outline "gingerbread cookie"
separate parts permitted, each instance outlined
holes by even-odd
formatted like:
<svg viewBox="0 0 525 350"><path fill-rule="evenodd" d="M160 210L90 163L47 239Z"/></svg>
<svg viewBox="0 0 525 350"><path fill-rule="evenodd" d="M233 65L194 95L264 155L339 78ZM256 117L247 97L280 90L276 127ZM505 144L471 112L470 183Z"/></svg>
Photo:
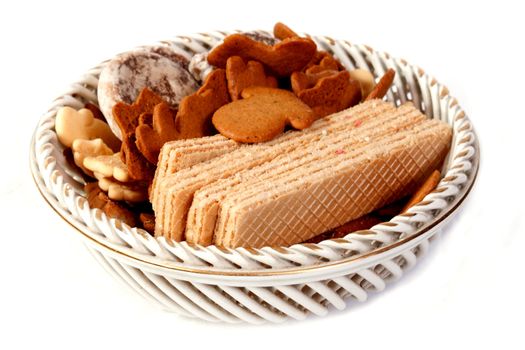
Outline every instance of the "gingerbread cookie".
<svg viewBox="0 0 525 350"><path fill-rule="evenodd" d="M182 138L193 138L206 136L210 134L212 129L211 118L214 112L222 106L230 102L226 78L226 72L222 69L216 69L209 75L204 83L198 91L194 94L186 97L181 101L176 118L176 127Z"/></svg>
<svg viewBox="0 0 525 350"><path fill-rule="evenodd" d="M423 200L425 196L435 189L439 182L441 178L441 174L439 170L434 170L430 175L421 185L418 189L411 197L405 205L402 210L402 212L405 212L413 206Z"/></svg>
<svg viewBox="0 0 525 350"><path fill-rule="evenodd" d="M345 70L345 67L336 59L329 53L325 51L319 50L321 51L317 51L308 64L304 67L304 72L309 73L317 73L324 70L336 70L338 71Z"/></svg>
<svg viewBox="0 0 525 350"><path fill-rule="evenodd" d="M233 56L228 59L226 65L226 73L228 88L232 101L238 100L241 96L241 92L246 88L252 86L259 86L277 88L277 80L273 77L265 74L263 65L256 61L248 61L246 64L240 56Z"/></svg>
<svg viewBox="0 0 525 350"><path fill-rule="evenodd" d="M283 40L272 46L267 45L256 41L242 34L234 34L225 38L223 43L212 50L207 57L209 63L217 67L222 68L226 67L227 59L232 56L239 56L248 61L252 60L261 62L279 77L289 76L292 72L301 70L309 63L316 52L316 45L310 38L302 38L296 37Z"/></svg>
<svg viewBox="0 0 525 350"><path fill-rule="evenodd" d="M151 116L151 122L144 120L147 118L140 118L142 119L139 126L135 130L137 140L136 145L139 150L149 162L156 165L158 160L159 153L164 143L178 138L179 134L175 126L175 122L176 112L172 110L168 104L164 102L162 102L156 105Z"/></svg>
<svg viewBox="0 0 525 350"><path fill-rule="evenodd" d="M155 224L155 215L151 213L140 213L139 218L139 219L142 224L143 228L151 234L154 234Z"/></svg>
<svg viewBox="0 0 525 350"><path fill-rule="evenodd" d="M214 67L208 63L207 58L208 52L202 52L204 53L195 54L191 59L189 65L189 70L195 80L200 82L205 81L208 75L213 71ZM258 42L263 43L270 46L274 45L279 41L276 38L270 35L265 32L257 31L240 32L240 34L248 37ZM223 39L212 48L212 50L223 43Z"/></svg>
<svg viewBox="0 0 525 350"><path fill-rule="evenodd" d="M329 70L337 71L342 69L341 68L340 63L334 58L330 55L329 54L322 58L318 64L311 65L310 67L306 68L305 72L310 74L317 73L324 71Z"/></svg>
<svg viewBox="0 0 525 350"><path fill-rule="evenodd" d="M123 222L131 227L135 227L137 223L135 216L126 204L116 202L110 199L100 188L97 182L92 183L87 183L84 187L84 189L88 203L91 208L96 208L101 210L110 218L114 218Z"/></svg>
<svg viewBox="0 0 525 350"><path fill-rule="evenodd" d="M289 38L298 37L298 34L294 32L294 31L284 24L280 22L277 22L274 26L273 31L274 35L277 39L282 40Z"/></svg>
<svg viewBox="0 0 525 350"><path fill-rule="evenodd" d="M150 163L138 149L136 143L136 137L135 132L129 132L124 136L120 153L121 160L126 165L129 175L133 180L140 181L150 181L153 179L156 167L154 164Z"/></svg>
<svg viewBox="0 0 525 350"><path fill-rule="evenodd" d="M390 68L385 73L381 78L377 84L372 90L366 97L365 100L377 99L381 99L385 96L393 82L395 76L395 72L394 70Z"/></svg>
<svg viewBox="0 0 525 350"><path fill-rule="evenodd" d="M98 86L98 96L100 108L113 132L120 140L124 136L114 119L112 111L114 106L119 102L130 104L134 101L142 90L147 87L153 91L175 108L183 97L192 93L198 88L198 84L186 69L188 62L185 58L174 52L170 54L168 47L157 48L148 49L142 49L125 53L117 56L107 63L101 73Z"/></svg>
<svg viewBox="0 0 525 350"><path fill-rule="evenodd" d="M309 74L302 72L295 72L291 75L290 79L292 91L296 94L298 94L302 91L314 87L320 79L330 76L336 75L339 72L332 70L325 70L317 73L309 73Z"/></svg>
<svg viewBox="0 0 525 350"><path fill-rule="evenodd" d="M252 143L268 141L283 132L286 125L290 125L297 129L304 129L311 125L315 119L313 111L290 91L263 87L250 87L243 90L242 95L243 99L235 101L218 109L213 116L213 123L217 130L223 135L236 141L246 143Z"/></svg>
<svg viewBox="0 0 525 350"><path fill-rule="evenodd" d="M211 134L211 116L221 106L229 102L225 71L221 69L217 69L209 75L201 88L195 93L184 98L181 102L177 114L165 103L160 103L155 106L152 117L152 123L143 122L135 129L136 139L136 145L138 149L150 163L157 165L159 152L164 143L172 140L194 138L207 136Z"/></svg>
<svg viewBox="0 0 525 350"><path fill-rule="evenodd" d="M152 114L155 106L164 101L161 97L148 88L144 88L133 103L129 104L122 102L117 102L113 108L113 114L115 123L117 124L123 135L135 131L135 129L139 124L139 118L147 118L147 114Z"/></svg>
<svg viewBox="0 0 525 350"><path fill-rule="evenodd" d="M297 96L305 103L313 109L317 118L320 118L347 108L360 102L361 98L361 89L359 83L350 79L349 71L341 71L341 72L321 78L317 82L314 87L307 89L298 92Z"/></svg>

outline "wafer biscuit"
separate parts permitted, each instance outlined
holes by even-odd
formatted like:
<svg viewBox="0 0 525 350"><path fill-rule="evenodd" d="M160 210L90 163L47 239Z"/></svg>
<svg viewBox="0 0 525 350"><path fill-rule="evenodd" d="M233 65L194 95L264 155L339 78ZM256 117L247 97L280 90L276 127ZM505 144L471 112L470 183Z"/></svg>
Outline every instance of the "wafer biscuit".
<svg viewBox="0 0 525 350"><path fill-rule="evenodd" d="M223 156L182 171L167 177L158 182L156 191L158 195L153 204L156 215L156 235L169 237L176 240L181 240L185 228L187 212L191 203L193 194L196 190L209 183L232 175L238 172L267 162L279 155L296 149L312 142L316 142L330 132L351 127L354 122L367 117L371 118L386 110L393 110L394 108L391 104L376 100L359 105L350 110L344 111L327 117L316 122L309 128L302 131L288 132L269 142L244 147Z"/></svg>
<svg viewBox="0 0 525 350"><path fill-rule="evenodd" d="M156 194L157 182L161 179L180 170L184 169L234 150L240 147L238 143L221 135L191 139L178 140L165 143L161 150L152 188L150 201L154 202Z"/></svg>
<svg viewBox="0 0 525 350"><path fill-rule="evenodd" d="M221 199L234 193L248 193L259 184L267 184L271 187L275 178L294 172L299 167L314 162L318 162L326 157L330 157L344 149L354 152L368 145L375 139L380 139L386 136L397 133L425 120L424 116L411 105L406 105L398 109L393 113L383 113L357 127L344 132L336 133L329 138L319 142L283 155L269 162L257 167L243 171L231 177L217 181L202 188L195 193L192 205L188 213L188 218L186 226L186 238L189 242L207 245L211 244L217 213ZM366 139L362 138L364 134L368 135Z"/></svg>
<svg viewBox="0 0 525 350"><path fill-rule="evenodd" d="M225 199L221 202L219 219L214 234L214 242L225 247L279 245L286 245L300 242L333 228L407 195L441 160L448 150L451 136L450 128L443 123L434 121L424 130L416 130L401 138L396 134L389 139L364 148L365 152L359 156L341 160L334 158L296 169L292 175L278 179L272 179L272 190L264 192L260 187L255 195L243 194L239 198Z"/></svg>

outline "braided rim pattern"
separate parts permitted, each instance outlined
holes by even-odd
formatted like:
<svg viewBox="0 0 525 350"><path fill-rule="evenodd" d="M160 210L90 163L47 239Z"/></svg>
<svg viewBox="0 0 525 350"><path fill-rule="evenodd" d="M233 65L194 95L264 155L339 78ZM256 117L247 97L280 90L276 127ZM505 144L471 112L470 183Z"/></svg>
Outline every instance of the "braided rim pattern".
<svg viewBox="0 0 525 350"><path fill-rule="evenodd" d="M472 124L455 99L449 95L448 89L418 67L408 64L405 60L392 58L389 54L376 51L365 45L356 45L326 37L311 36L320 49L326 50L338 58L347 69L360 68L370 70L376 78L382 76L389 67L397 72L393 85L385 97L398 105L410 100L428 116L445 121L453 127L453 137L452 146L444 166L445 176L433 192L406 213L395 217L368 230L350 233L343 238L328 240L315 244L298 244L287 247L266 247L259 249L246 248L226 249L214 246L205 247L153 237L141 229L131 228L117 220L108 218L101 210L89 208L83 192L83 181L77 170L69 166L63 156L63 148L58 141L54 129L56 111L64 105L79 109L88 101L97 103L96 93L99 75L105 62L90 70L57 99L39 121L32 140L31 163L34 179L42 194L50 204L64 219L102 245L127 256L173 268L189 268L198 271L233 271L252 272L283 270L300 267L321 266L326 263L363 255L388 246L420 231L455 208L453 204L466 195L477 171L479 150ZM228 34L224 32L208 33L176 37L172 40L163 41L159 44L167 46L190 58L195 54L207 51Z"/></svg>

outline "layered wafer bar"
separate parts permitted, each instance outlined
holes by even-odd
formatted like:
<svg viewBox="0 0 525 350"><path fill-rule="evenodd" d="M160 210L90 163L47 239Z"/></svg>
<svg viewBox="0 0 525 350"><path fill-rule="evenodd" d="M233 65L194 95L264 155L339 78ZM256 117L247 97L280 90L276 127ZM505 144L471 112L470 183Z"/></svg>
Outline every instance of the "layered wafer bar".
<svg viewBox="0 0 525 350"><path fill-rule="evenodd" d="M391 104L377 100L364 103L352 108L316 121L310 128L300 131L294 131L286 133L269 142L246 146L221 156L170 175L157 182L154 190L157 195L153 203L156 215L156 222L155 235L168 237L175 240L181 240L184 236L188 210L192 202L193 194L202 187L217 180L231 176L244 170L249 169L273 160L294 150L314 144L323 138L330 139L332 134L359 127L358 122L363 122L384 112L396 110Z"/></svg>
<svg viewBox="0 0 525 350"><path fill-rule="evenodd" d="M251 169L247 169L225 179L221 179L203 187L195 193L192 204L188 213L185 236L187 241L204 245L212 244L212 239L221 200L236 193L240 194L249 193L260 184L272 186L273 180L286 175L310 164L319 162L323 159L332 157L340 158L338 152L356 152L365 147L376 140L380 140L390 135L397 134L424 121L427 118L411 105L407 104L397 109L395 113L387 112L378 115L371 119L359 120L357 126L344 131L337 132L316 143L312 143L303 148L297 149L269 162Z"/></svg>
<svg viewBox="0 0 525 350"><path fill-rule="evenodd" d="M337 154L332 158L325 158L307 165L300 165L286 175L273 178L267 183L262 183L247 191L231 190L219 203L217 219L213 235L213 243L227 247L258 247L270 245L286 245L301 242L390 203L411 193L430 171L437 167L448 151L451 137L450 127L441 122L428 120L416 129L385 137L357 151Z"/></svg>

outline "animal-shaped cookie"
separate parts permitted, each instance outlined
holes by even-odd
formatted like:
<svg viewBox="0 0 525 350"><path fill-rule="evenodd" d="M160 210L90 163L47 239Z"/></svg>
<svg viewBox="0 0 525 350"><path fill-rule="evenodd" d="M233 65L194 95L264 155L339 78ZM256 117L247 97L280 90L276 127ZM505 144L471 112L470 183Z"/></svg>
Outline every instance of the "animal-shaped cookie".
<svg viewBox="0 0 525 350"><path fill-rule="evenodd" d="M225 38L223 43L212 50L207 57L209 63L220 68L224 68L229 57L234 56L239 56L248 61L252 60L261 62L273 72L281 77L289 76L292 72L302 70L310 61L316 52L316 45L311 39L295 37L285 39L272 46L256 41L242 34L234 34Z"/></svg>
<svg viewBox="0 0 525 350"><path fill-rule="evenodd" d="M303 90L309 89L315 86L319 80L326 77L333 76L339 72L332 70L324 70L317 73L313 73L295 72L292 74L290 78L292 90L295 94L299 94Z"/></svg>
<svg viewBox="0 0 525 350"><path fill-rule="evenodd" d="M365 100L380 99L384 97L388 91L388 90L392 84L395 77L395 71L390 67L380 79L376 86L374 87L366 97Z"/></svg>
<svg viewBox="0 0 525 350"><path fill-rule="evenodd" d="M73 141L71 149L72 149L75 164L83 170L89 176L93 177L93 171L84 166L84 160L90 157L107 156L111 156L113 152L103 141L103 140L99 138L93 140L77 139Z"/></svg>
<svg viewBox="0 0 525 350"><path fill-rule="evenodd" d="M133 103L128 104L123 102L119 102L113 106L113 114L116 124L118 125L122 135L135 131L135 129L139 124L139 118L144 114L151 114L156 105L164 101L161 96L158 95L148 88L144 88Z"/></svg>
<svg viewBox="0 0 525 350"><path fill-rule="evenodd" d="M279 39L282 40L289 38L298 37L298 34L296 33L286 25L280 22L278 22L274 25L273 32L274 36Z"/></svg>
<svg viewBox="0 0 525 350"><path fill-rule="evenodd" d="M104 155L100 154L95 156L90 156L86 157L83 161L83 166L93 173L101 174L104 177L111 177L121 182L127 182L132 181L128 173L126 164L122 162L120 153L118 152L110 155Z"/></svg>
<svg viewBox="0 0 525 350"><path fill-rule="evenodd" d="M57 113L55 124L55 128L58 139L65 147L72 147L73 141L78 139L89 140L99 138L103 140L105 144L115 151L120 148L120 141L112 132L107 123L94 117L93 113L89 110L84 108L78 111L68 106L61 108Z"/></svg>
<svg viewBox="0 0 525 350"><path fill-rule="evenodd" d="M343 110L360 102L361 98L361 88L358 82L351 79L348 71L342 71L335 74L324 77L317 81L315 86L298 92L297 95L302 101L312 108L318 118Z"/></svg>
<svg viewBox="0 0 525 350"><path fill-rule="evenodd" d="M315 119L312 109L300 100L291 92L286 90L262 87L249 87L242 91L243 99L232 102L218 109L213 116L213 124L222 135L239 142L252 143L268 141L283 132L286 125L290 125L297 129L303 129L309 127Z"/></svg>
<svg viewBox="0 0 525 350"><path fill-rule="evenodd" d="M240 56L233 56L228 58L226 66L226 74L230 96L233 101L238 100L241 96L241 92L246 88L252 86L261 86L277 88L277 80L273 77L265 74L263 65L256 61L248 61L246 64Z"/></svg>
<svg viewBox="0 0 525 350"><path fill-rule="evenodd" d="M116 201L141 202L147 200L147 185L142 182L136 182L126 183L118 181L112 178L104 177L98 180L98 184L101 189L106 192L109 198Z"/></svg>
<svg viewBox="0 0 525 350"><path fill-rule="evenodd" d="M159 152L164 143L172 140L194 138L210 135L211 131L211 116L221 106L229 102L229 96L226 83L225 71L222 69L217 69L208 75L204 84L197 92L184 98L181 102L177 114L165 103L160 103L155 106L153 112L151 125L148 123L141 123L136 129L136 145L138 149L150 163L157 164Z"/></svg>

